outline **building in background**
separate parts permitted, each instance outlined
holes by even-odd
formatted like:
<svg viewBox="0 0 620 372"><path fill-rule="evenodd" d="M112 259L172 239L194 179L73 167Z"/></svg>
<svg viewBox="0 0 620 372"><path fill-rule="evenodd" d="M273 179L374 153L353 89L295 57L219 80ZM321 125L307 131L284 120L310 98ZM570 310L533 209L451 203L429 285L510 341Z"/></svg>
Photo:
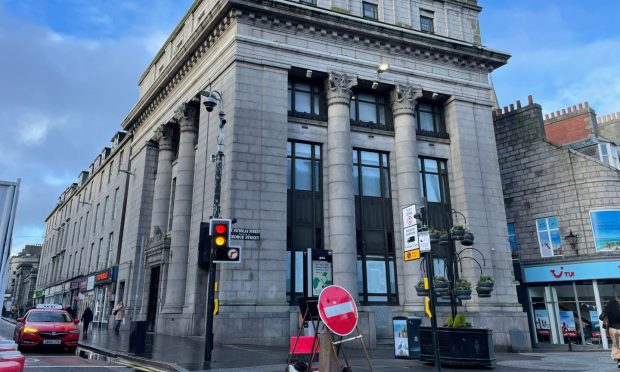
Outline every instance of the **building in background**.
<svg viewBox="0 0 620 372"><path fill-rule="evenodd" d="M121 125L130 138L124 152L132 173L126 191L127 205L120 246L115 300L128 303L130 319L146 319L152 331L172 335L205 335L207 271L198 264L199 225L212 215L215 169L210 156L218 151L218 110L226 114L221 202L222 216L238 219L235 228L253 232L252 240L239 240L243 250L241 264L218 266L219 314L215 321L215 342L286 345L297 324L297 298L315 295L309 250L331 250L333 282L348 289L360 303L362 328L370 343L391 337L393 315L423 315L424 298L416 295L415 286L423 276L419 262L403 262L402 209L427 198L429 219L434 227L449 229L453 208L467 217L468 227L476 233L476 248L486 257L485 273L495 278L495 292L489 299L475 296L461 304L461 311L475 327L493 328L496 347L508 349L514 332L527 333L527 319L516 299L491 111L493 105L489 73L507 62L509 55L481 46L478 18L481 9L475 0L372 1L196 0L140 78L140 98ZM46 274L39 287L57 297L76 279L59 274L76 253L92 266L73 271L89 291L94 263L81 255L101 257L98 248L108 240L93 209L115 188L100 188L106 165L97 163L80 183L70 188L49 217L44 251ZM464 260L459 276L475 283L482 273L472 260ZM203 108L204 90L220 91L223 100L212 113ZM83 216L88 223L84 239L73 243L73 232ZM440 320L446 319L450 310L446 303L438 308ZM437 270L443 271L446 254L437 258ZM89 202L89 210L78 204L81 199ZM116 158L112 153L101 162Z"/></svg>
<svg viewBox="0 0 620 372"><path fill-rule="evenodd" d="M4 181L0 180L0 295L3 300L5 299L5 290L8 282L9 272L9 258L11 249L12 235L19 192L20 178L15 182Z"/></svg>
<svg viewBox="0 0 620 372"><path fill-rule="evenodd" d="M46 232L41 256L40 271L37 284L37 302L54 303L75 306L79 315L88 304L93 311L95 324L107 327L117 291L125 290L121 282L120 288L116 286L116 276L118 268L127 185L130 181L131 174L128 170L130 157L129 138L124 132L116 132L111 141L112 146L104 148L90 165L89 170L80 172L77 182L70 185L59 198L58 202L46 219Z"/></svg>
<svg viewBox="0 0 620 372"><path fill-rule="evenodd" d="M10 258L10 271L8 285L5 294L5 303L10 300L10 304L6 304L9 309L11 305L16 305L20 309L26 310L34 305L35 291L42 245L37 245L26 245L22 251Z"/></svg>
<svg viewBox="0 0 620 372"><path fill-rule="evenodd" d="M532 341L540 343L567 343L569 339L580 344L600 344L607 348L607 337L599 324L598 317L607 301L620 295L620 171L601 158L587 146L574 146L584 142L583 135L588 140L596 139L594 115L588 105L565 115L574 115L562 132L567 144L561 145L550 140L549 135L559 142L555 127L559 121L543 120L541 106L532 102L531 97L525 108L518 102L516 108L498 110L494 116L494 122L510 241L516 268L515 273L521 284L518 288L520 302L528 312Z"/></svg>

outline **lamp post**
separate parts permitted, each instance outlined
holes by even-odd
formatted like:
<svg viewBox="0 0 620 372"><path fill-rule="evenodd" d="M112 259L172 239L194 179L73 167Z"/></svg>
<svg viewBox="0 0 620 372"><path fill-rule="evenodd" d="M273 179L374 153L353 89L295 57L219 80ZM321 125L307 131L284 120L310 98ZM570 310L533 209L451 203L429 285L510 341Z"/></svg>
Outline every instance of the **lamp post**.
<svg viewBox="0 0 620 372"><path fill-rule="evenodd" d="M219 120L219 131L217 139L217 150L216 154L212 155L212 160L215 164L215 183L213 207L213 213L212 218L219 218L221 209L220 204L222 171L224 152L224 139L223 128L226 123L224 108L224 102L221 93L217 91L202 91L198 94L204 97L203 104L208 112L212 112L218 102L220 103ZM211 353L214 344L213 335L214 299L216 272L216 265L213 261L213 250L211 246L209 249L209 267L206 322L205 343L204 362L211 362Z"/></svg>

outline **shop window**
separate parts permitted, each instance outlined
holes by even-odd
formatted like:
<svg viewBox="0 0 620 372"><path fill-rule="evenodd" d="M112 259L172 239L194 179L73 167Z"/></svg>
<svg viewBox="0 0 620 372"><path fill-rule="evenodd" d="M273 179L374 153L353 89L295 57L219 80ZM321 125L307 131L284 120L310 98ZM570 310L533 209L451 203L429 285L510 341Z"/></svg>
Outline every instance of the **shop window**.
<svg viewBox="0 0 620 372"><path fill-rule="evenodd" d="M289 116L312 119L326 121L323 95L324 96L322 83L309 80L289 80L288 85L288 112Z"/></svg>
<svg viewBox="0 0 620 372"><path fill-rule="evenodd" d="M392 129L391 112L388 103L387 95L358 90L352 95L350 105L350 115L351 125L359 126L382 129Z"/></svg>
<svg viewBox="0 0 620 372"><path fill-rule="evenodd" d="M516 228L514 223L507 223L508 238L513 260L514 259L518 259L518 248L516 232Z"/></svg>
<svg viewBox="0 0 620 372"><path fill-rule="evenodd" d="M356 225L356 236L358 259L358 288L361 302L398 303L395 268L392 211L392 204L390 188L389 162L387 153L354 149L353 154L353 177L355 201Z"/></svg>
<svg viewBox="0 0 620 372"><path fill-rule="evenodd" d="M367 2L363 2L363 17L369 19L378 20L378 5Z"/></svg>
<svg viewBox="0 0 620 372"><path fill-rule="evenodd" d="M294 304L296 297L303 297L307 296L305 283L308 283L307 263L305 254L308 248L317 249L323 249L323 215L321 161L321 145L319 144L289 141L287 145L287 183L288 187L287 198L287 298Z"/></svg>
<svg viewBox="0 0 620 372"><path fill-rule="evenodd" d="M536 225L541 257L545 257L562 256L561 237L558 224L557 217L553 216L551 217L536 219Z"/></svg>
<svg viewBox="0 0 620 372"><path fill-rule="evenodd" d="M439 103L435 102L421 101L417 106L417 135L442 138L447 138L449 137L447 133L444 120L443 105Z"/></svg>

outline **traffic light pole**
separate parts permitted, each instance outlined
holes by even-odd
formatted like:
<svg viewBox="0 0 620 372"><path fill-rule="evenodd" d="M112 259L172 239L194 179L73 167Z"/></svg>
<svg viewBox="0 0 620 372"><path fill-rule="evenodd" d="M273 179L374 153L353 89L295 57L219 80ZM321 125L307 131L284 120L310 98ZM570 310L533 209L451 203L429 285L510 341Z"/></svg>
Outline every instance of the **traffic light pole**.
<svg viewBox="0 0 620 372"><path fill-rule="evenodd" d="M428 282L429 284L429 292L431 312L431 324L432 342L434 354L434 360L435 370L439 372L441 371L440 357L439 352L438 332L437 327L436 304L434 288L434 269L433 265L432 252L426 252L426 259L427 271L429 278Z"/></svg>
<svg viewBox="0 0 620 372"><path fill-rule="evenodd" d="M211 157L215 165L215 183L213 207L213 214L212 218L216 218L220 217L220 201L221 189L222 169L224 153L224 139L223 128L226 122L225 117L223 100L219 92L214 91L209 93L210 96L218 100L221 104L221 109L219 113L219 133L217 139L217 153ZM216 273L216 265L213 261L214 257L214 249L210 245L209 252L209 265L206 322L204 362L211 362L211 354L214 343L213 337L214 305L214 300ZM216 93L218 97L212 95Z"/></svg>

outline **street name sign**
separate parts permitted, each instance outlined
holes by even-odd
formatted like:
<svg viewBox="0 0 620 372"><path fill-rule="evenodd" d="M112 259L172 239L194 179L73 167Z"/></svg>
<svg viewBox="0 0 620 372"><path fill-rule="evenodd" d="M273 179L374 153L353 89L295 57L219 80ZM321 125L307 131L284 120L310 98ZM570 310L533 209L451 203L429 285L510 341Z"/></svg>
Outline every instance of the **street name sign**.
<svg viewBox="0 0 620 372"><path fill-rule="evenodd" d="M357 327L358 315L357 308L354 300L347 290L337 285L332 285L323 289L320 294L318 303L319 315L324 324L334 333L340 336L345 336L351 333Z"/></svg>
<svg viewBox="0 0 620 372"><path fill-rule="evenodd" d="M402 213L403 217L403 232L404 250L407 251L412 250L418 248L418 239L417 222L415 217L416 211L415 205L411 205L402 209Z"/></svg>

